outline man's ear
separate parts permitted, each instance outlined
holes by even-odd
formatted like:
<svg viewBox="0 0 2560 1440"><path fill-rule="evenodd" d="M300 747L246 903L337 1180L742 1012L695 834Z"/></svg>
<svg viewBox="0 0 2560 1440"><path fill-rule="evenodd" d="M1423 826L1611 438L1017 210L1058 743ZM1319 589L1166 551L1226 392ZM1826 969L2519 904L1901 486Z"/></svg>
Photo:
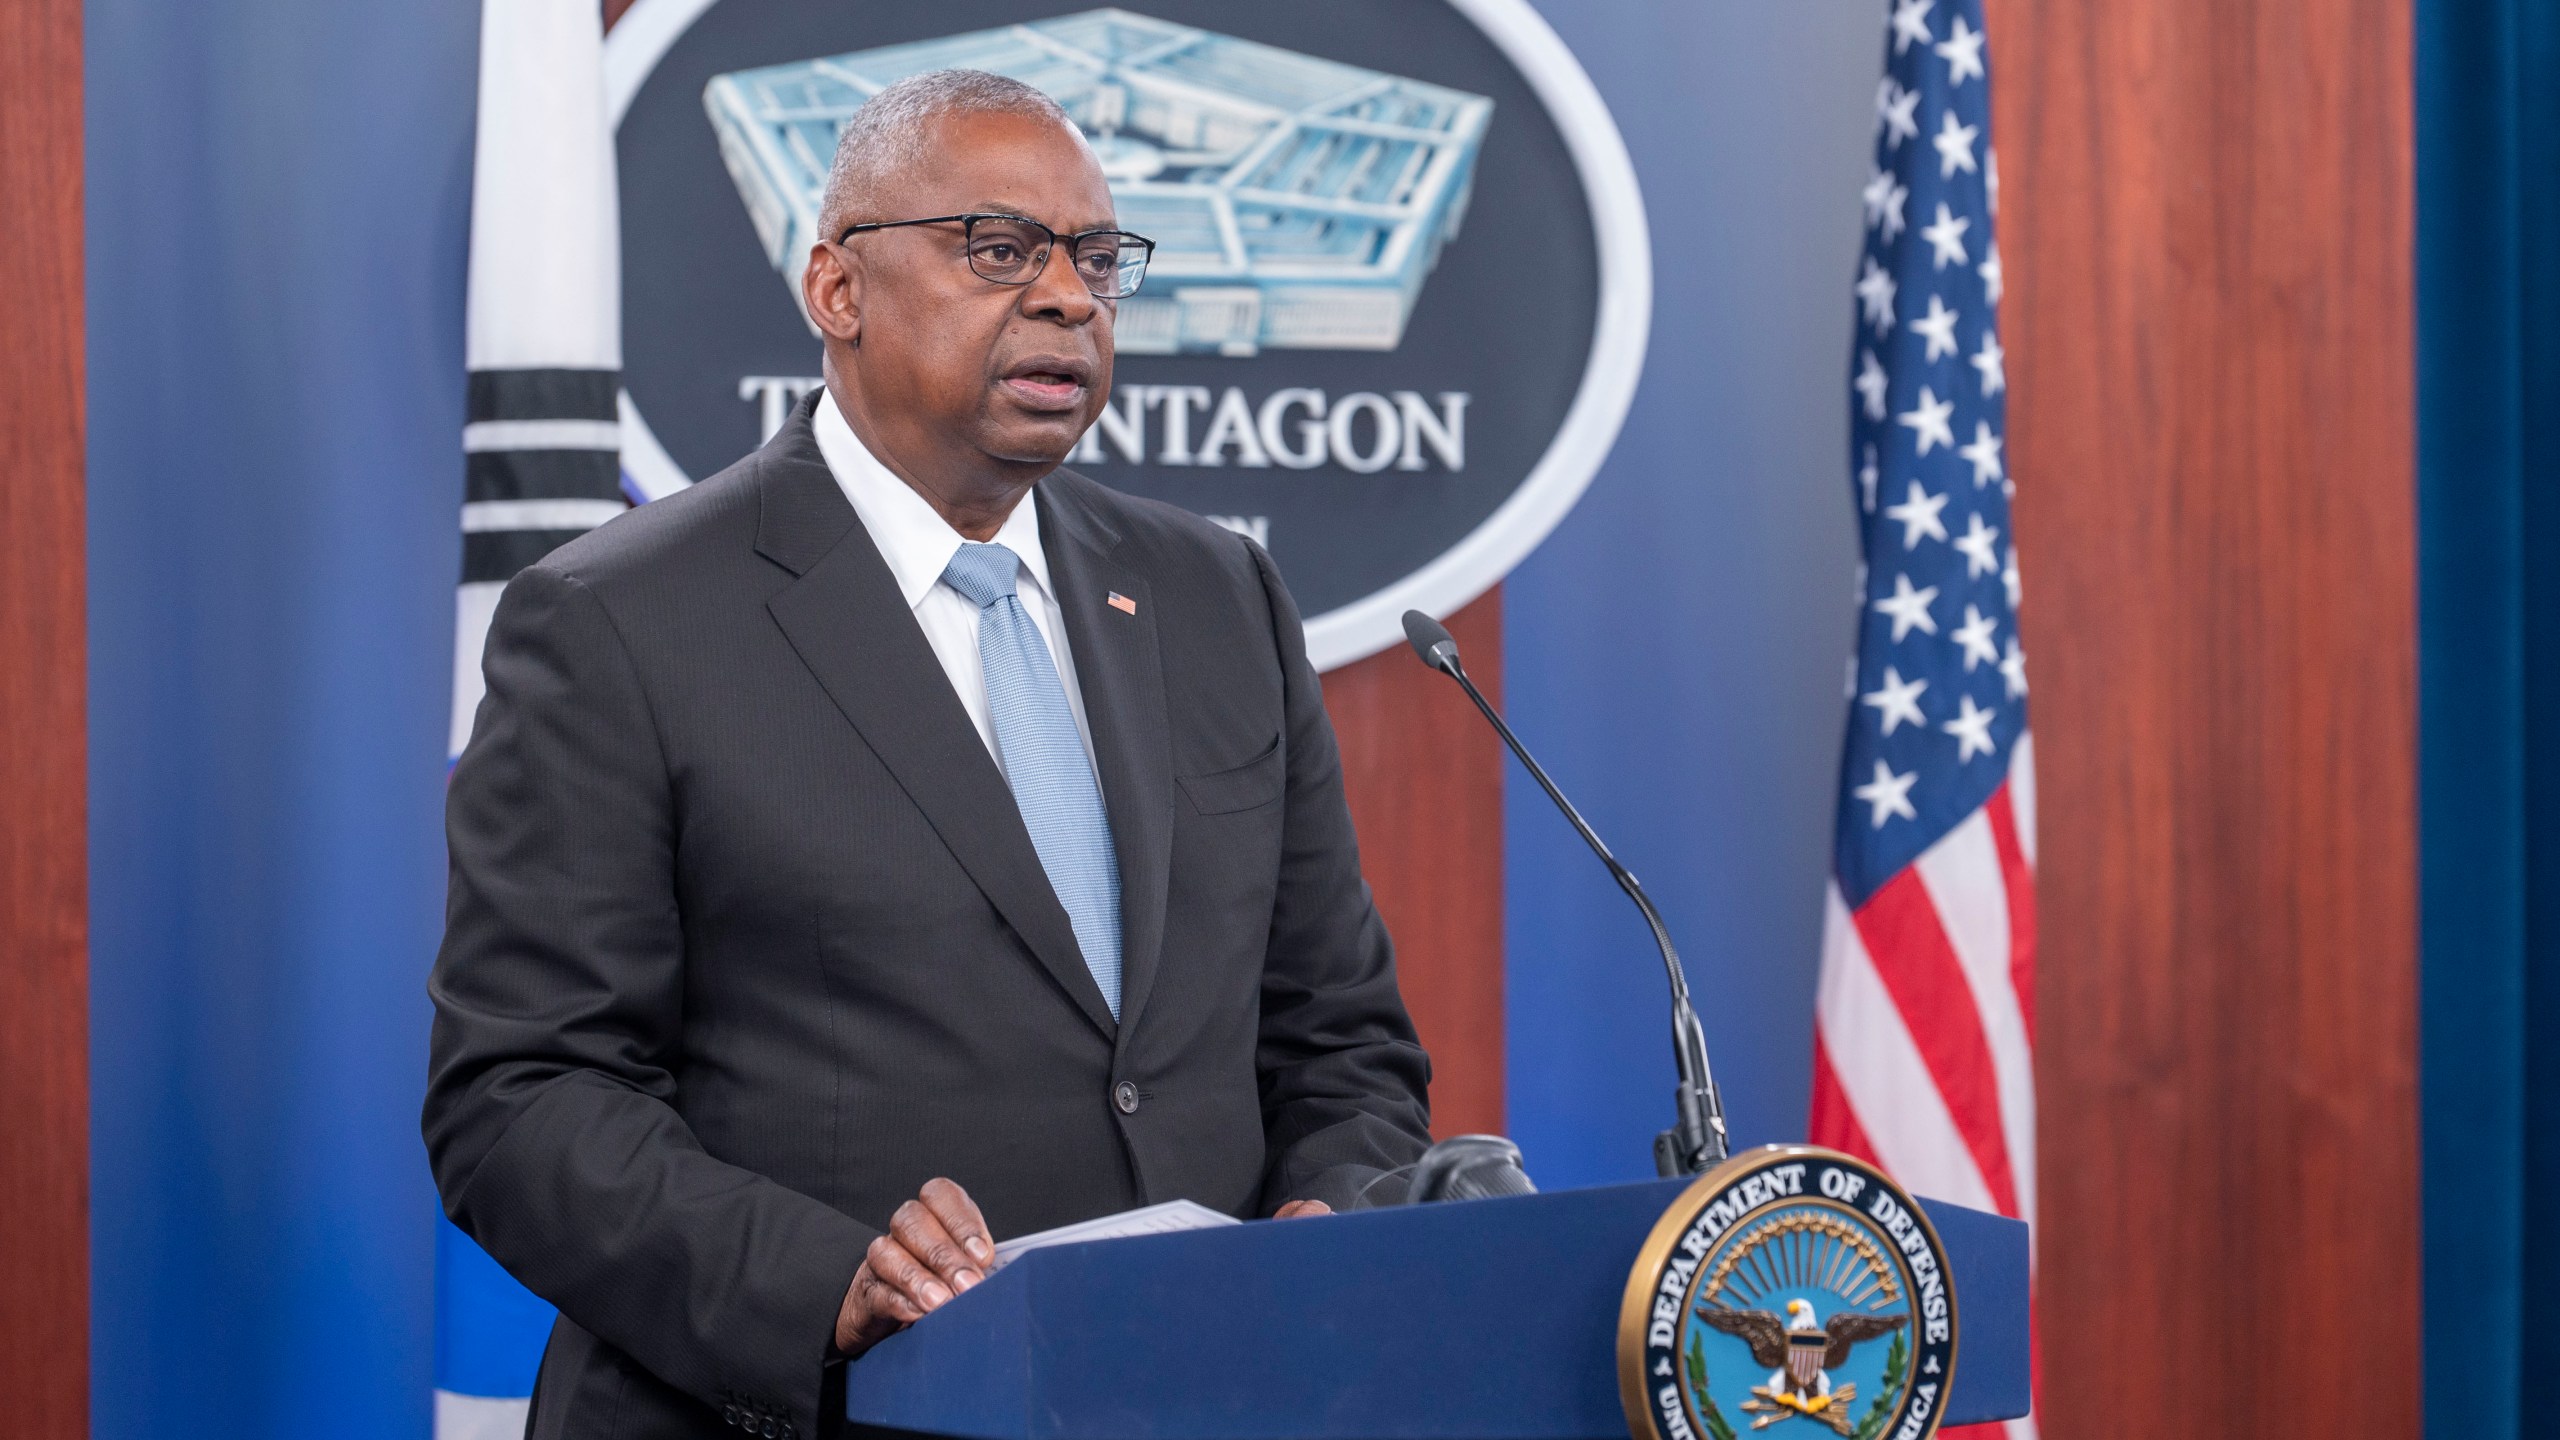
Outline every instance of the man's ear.
<svg viewBox="0 0 2560 1440"><path fill-rule="evenodd" d="M849 345L858 343L860 330L861 277L858 265L842 246L814 243L800 284L804 309L812 324L826 337Z"/></svg>

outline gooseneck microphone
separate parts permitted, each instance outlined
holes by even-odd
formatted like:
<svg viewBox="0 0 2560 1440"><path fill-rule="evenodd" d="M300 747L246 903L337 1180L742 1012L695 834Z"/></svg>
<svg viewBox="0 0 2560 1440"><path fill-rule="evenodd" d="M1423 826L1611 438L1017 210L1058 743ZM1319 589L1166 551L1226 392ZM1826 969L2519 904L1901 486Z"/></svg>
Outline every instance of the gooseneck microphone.
<svg viewBox="0 0 2560 1440"><path fill-rule="evenodd" d="M1657 1172L1664 1176L1704 1172L1727 1157L1728 1141L1720 1097L1711 1076L1702 1030L1693 1008L1681 965L1663 920L1634 876L1617 860L1463 670L1455 641L1441 624L1419 610L1408 610L1402 617L1407 638L1422 661L1457 682L1642 913L1660 952L1671 988L1674 1054L1678 1075L1675 1126L1656 1135L1654 1147Z"/></svg>

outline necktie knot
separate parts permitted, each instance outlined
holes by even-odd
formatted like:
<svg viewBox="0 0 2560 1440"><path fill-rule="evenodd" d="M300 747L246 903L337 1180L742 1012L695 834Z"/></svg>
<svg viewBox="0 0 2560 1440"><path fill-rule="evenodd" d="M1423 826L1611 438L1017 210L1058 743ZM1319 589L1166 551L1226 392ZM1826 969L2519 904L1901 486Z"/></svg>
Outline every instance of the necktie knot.
<svg viewBox="0 0 2560 1440"><path fill-rule="evenodd" d="M1004 597L1016 594L1019 557L1004 545L964 542L947 565L942 580L983 610Z"/></svg>

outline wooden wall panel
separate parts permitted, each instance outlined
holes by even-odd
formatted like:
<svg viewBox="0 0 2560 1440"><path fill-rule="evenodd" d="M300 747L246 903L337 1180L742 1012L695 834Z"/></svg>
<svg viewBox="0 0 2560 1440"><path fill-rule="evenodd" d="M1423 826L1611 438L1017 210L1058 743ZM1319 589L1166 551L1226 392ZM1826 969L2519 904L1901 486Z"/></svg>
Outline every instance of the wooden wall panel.
<svg viewBox="0 0 2560 1440"><path fill-rule="evenodd" d="M0 7L0 328L0 601L0 1418L0 1430L37 1440L70 1440L87 1435L88 1275L86 975L82 113L81 0L19 0Z"/></svg>
<svg viewBox="0 0 2560 1440"><path fill-rule="evenodd" d="M1435 1067L1432 1093L1434 1134L1501 1133L1504 1127L1503 751L1499 740L1457 688L1399 645L1325 676L1326 705L1338 732L1364 869L1396 943L1401 987ZM1501 699L1501 614L1498 588L1447 619L1470 675L1498 706Z"/></svg>
<svg viewBox="0 0 2560 1440"><path fill-rule="evenodd" d="M1989 0L2016 500L2040 778L2041 1371L2047 1436L2416 1436L2418 1424L2416 1141L2411 47L2407 0L2148 0L2138 5Z"/></svg>

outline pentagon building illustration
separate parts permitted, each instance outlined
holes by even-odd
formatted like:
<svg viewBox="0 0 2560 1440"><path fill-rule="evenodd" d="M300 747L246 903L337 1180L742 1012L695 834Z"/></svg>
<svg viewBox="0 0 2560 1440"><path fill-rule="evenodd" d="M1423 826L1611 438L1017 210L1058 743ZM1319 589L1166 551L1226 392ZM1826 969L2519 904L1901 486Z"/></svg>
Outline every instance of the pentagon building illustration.
<svg viewBox="0 0 2560 1440"><path fill-rule="evenodd" d="M868 97L905 76L948 67L978 68L1025 81L1057 99L1093 142L1114 191L1121 225L1158 242L1144 290L1120 305L1116 340L1122 353L1206 352L1242 356L1273 348L1392 350L1442 246L1458 234L1493 101L1487 98L1110 8L1054 19L720 75L703 96L724 157L770 259L797 297L797 272L811 244L821 189L840 127Z"/></svg>

